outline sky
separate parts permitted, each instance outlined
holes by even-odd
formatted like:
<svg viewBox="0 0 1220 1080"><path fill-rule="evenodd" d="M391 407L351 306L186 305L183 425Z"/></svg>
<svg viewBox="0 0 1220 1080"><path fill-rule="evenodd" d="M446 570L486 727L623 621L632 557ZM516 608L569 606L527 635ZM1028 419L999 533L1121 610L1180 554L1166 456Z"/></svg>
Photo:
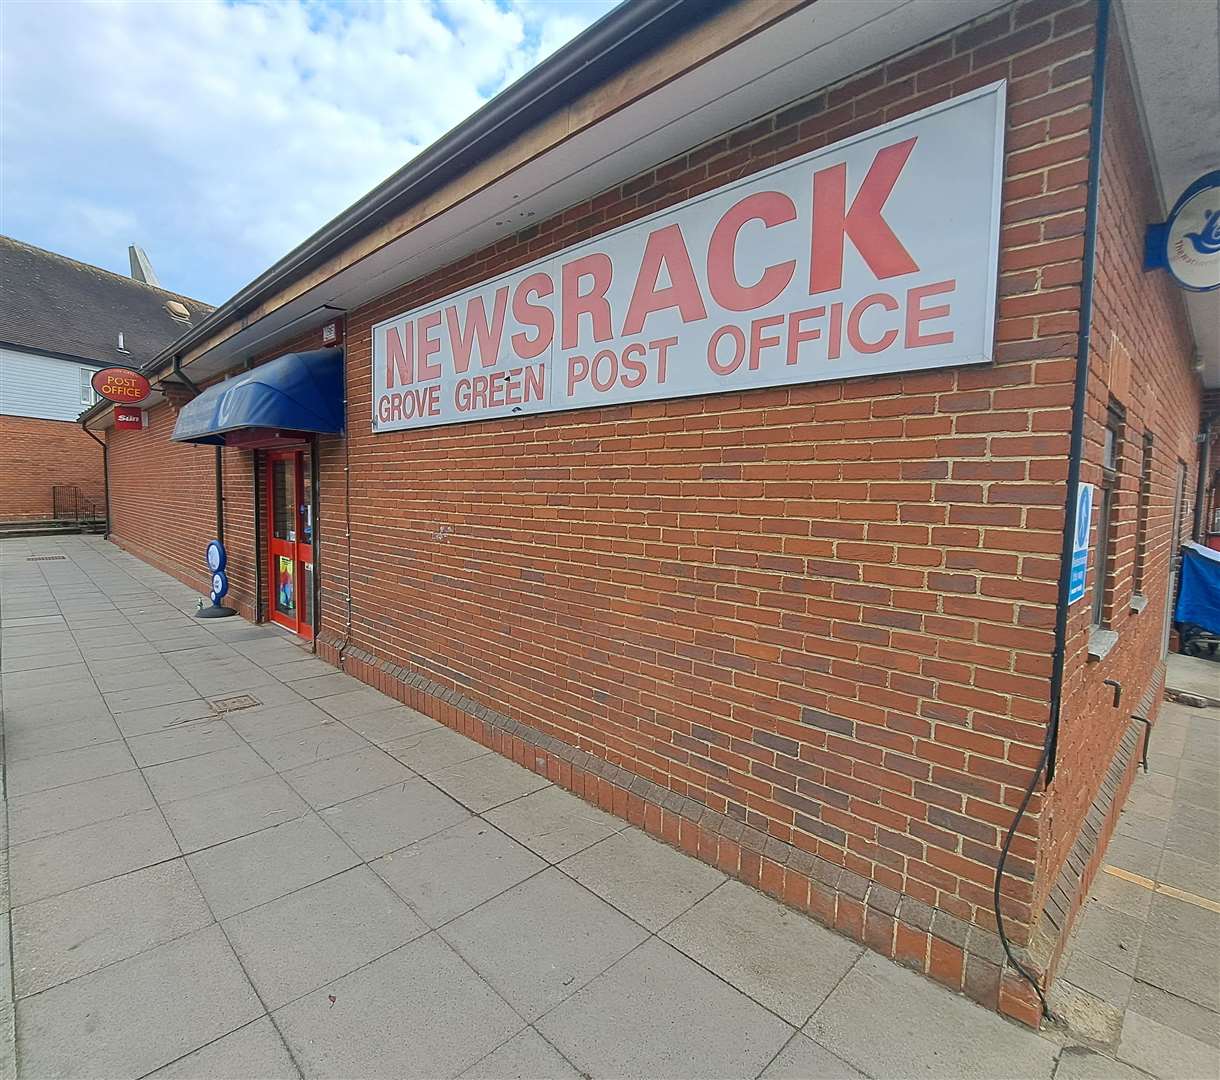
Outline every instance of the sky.
<svg viewBox="0 0 1220 1080"><path fill-rule="evenodd" d="M86 3L7 0L0 4L0 233L126 275L130 242L144 247L164 288L213 304L220 303L611 7L613 0L408 0L351 4L290 0L256 3L195 0Z"/></svg>

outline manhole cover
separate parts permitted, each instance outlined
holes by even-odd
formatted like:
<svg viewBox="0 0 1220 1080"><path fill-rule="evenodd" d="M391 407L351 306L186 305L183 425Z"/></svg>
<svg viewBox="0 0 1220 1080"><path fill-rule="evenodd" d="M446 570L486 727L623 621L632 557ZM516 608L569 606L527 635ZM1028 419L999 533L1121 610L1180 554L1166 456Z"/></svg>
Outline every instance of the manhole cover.
<svg viewBox="0 0 1220 1080"><path fill-rule="evenodd" d="M232 697L212 700L209 703L215 711L220 712L235 711L254 707L260 704L259 700L249 695L240 695Z"/></svg>
<svg viewBox="0 0 1220 1080"><path fill-rule="evenodd" d="M29 556L26 561L66 561L66 556L60 555L46 555L42 556Z"/></svg>

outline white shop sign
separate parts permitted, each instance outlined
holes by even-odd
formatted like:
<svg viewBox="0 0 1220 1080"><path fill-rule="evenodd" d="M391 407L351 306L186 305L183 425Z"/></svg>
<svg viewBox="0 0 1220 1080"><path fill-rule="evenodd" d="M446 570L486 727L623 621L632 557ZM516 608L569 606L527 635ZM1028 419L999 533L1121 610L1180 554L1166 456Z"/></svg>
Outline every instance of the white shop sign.
<svg viewBox="0 0 1220 1080"><path fill-rule="evenodd" d="M373 429L381 432L457 422L984 362L992 360L1003 163L1004 84L999 82L731 184L373 326Z"/></svg>

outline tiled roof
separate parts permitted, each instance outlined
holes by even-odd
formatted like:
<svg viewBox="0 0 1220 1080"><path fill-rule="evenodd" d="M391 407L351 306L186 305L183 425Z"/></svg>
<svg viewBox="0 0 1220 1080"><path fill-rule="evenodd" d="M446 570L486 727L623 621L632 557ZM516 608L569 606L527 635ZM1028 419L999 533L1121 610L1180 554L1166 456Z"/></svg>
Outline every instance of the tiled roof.
<svg viewBox="0 0 1220 1080"><path fill-rule="evenodd" d="M125 366L141 366L213 310L209 305L0 235L0 344ZM165 304L175 300L189 311L190 320L173 317ZM121 331L125 352L118 350Z"/></svg>

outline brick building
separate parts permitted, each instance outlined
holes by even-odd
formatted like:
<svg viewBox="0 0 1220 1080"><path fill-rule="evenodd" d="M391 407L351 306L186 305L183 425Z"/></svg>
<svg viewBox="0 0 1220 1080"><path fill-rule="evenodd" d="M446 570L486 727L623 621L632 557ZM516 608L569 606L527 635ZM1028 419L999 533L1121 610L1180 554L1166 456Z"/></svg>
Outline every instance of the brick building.
<svg viewBox="0 0 1220 1080"><path fill-rule="evenodd" d="M111 431L104 406L84 419L108 438L113 542L206 591L202 552L222 517L233 603L247 616L282 623L343 669L898 961L1021 1021L1038 1022L1037 994L1006 956L993 907L998 865L1003 923L1017 963L1044 986L1111 832L1138 758L1139 714L1155 722L1167 645L1173 552L1191 525L1203 383L1220 384L1213 292L1185 297L1164 271L1143 272L1144 234L1199 171L1158 125L1199 123L1156 77L1170 44L1216 35L1203 6L1034 0L932 4L636 2L617 9L260 277L147 366L164 395L143 432ZM303 365L333 366L346 432L307 422L237 421ZM1079 484L1090 485L1081 581L1073 573Z"/></svg>
<svg viewBox="0 0 1220 1080"><path fill-rule="evenodd" d="M104 515L105 493L102 444L75 423L80 414L98 400L90 380L96 371L111 366L143 366L211 308L142 280L126 277L5 237L0 237L0 480L0 522L38 522L59 517Z"/></svg>

